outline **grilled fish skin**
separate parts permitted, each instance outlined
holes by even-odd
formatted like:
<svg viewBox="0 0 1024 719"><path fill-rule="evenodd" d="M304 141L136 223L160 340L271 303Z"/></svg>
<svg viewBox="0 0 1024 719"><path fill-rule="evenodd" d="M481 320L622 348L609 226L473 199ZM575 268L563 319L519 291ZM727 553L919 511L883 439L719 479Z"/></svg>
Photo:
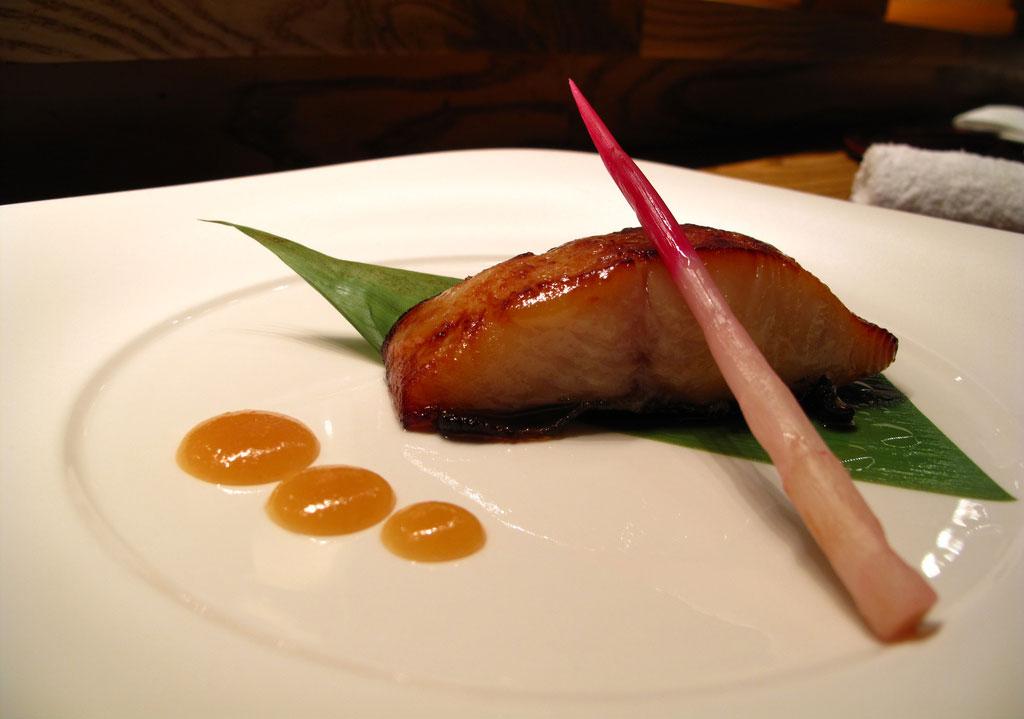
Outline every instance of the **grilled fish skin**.
<svg viewBox="0 0 1024 719"><path fill-rule="evenodd" d="M636 229L576 240L539 255L523 254L491 267L409 310L392 328L382 348L388 386L399 418L407 429L455 435L520 435L557 430L576 414L593 407L637 412L687 410L731 401L730 392L709 351L701 331L642 229ZM772 246L738 233L686 224L683 228L735 313L781 378L798 393L824 377L839 386L879 372L894 360L898 343L891 333L852 314L822 282Z"/></svg>

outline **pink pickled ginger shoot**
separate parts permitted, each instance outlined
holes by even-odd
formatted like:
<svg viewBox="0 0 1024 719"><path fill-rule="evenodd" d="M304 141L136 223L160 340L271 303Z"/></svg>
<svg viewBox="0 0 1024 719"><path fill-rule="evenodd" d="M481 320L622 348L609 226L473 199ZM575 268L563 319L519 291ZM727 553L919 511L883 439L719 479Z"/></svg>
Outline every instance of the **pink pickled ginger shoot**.
<svg viewBox="0 0 1024 719"><path fill-rule="evenodd" d="M701 328L715 360L757 441L763 446L779 472L785 492L850 595L869 628L879 638L887 642L912 635L937 598L931 586L888 545L882 526L854 485L846 469L825 444L786 385L779 378L731 310L704 265L661 197L629 156L624 152L572 80L568 81L585 125L608 171L636 213Z"/></svg>

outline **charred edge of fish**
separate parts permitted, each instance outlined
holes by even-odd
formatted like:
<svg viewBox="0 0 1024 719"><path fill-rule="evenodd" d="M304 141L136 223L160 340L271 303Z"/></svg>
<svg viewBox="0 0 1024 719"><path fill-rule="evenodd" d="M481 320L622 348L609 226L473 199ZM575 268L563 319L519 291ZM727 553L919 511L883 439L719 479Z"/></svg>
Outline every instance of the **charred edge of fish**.
<svg viewBox="0 0 1024 719"><path fill-rule="evenodd" d="M733 402L724 401L703 405L668 403L649 403L644 406L624 409L608 401L589 401L537 407L515 412L500 412L462 411L446 409L433 410L428 417L420 414L416 419L430 424L443 436L450 439L469 439L494 441L553 437L562 434L577 420L607 427L640 427L650 423L663 425L688 421L706 422L719 420L738 414Z"/></svg>
<svg viewBox="0 0 1024 719"><path fill-rule="evenodd" d="M395 321L384 337L381 345L380 352L381 359L386 362L387 354L389 345L397 329L403 324L403 320L421 303L417 304L403 312Z"/></svg>
<svg viewBox="0 0 1024 719"><path fill-rule="evenodd" d="M500 438L521 439L548 437L561 433L567 426L591 407L587 403L543 406L510 413L473 411L464 413L457 410L442 409L437 412L434 424L439 434L449 439L468 439L483 440Z"/></svg>
<svg viewBox="0 0 1024 719"><path fill-rule="evenodd" d="M417 303L399 315L386 334L383 339L380 350L380 356L386 363L387 352L389 344L397 330L402 326L404 321L408 315L417 309L421 305L439 296L435 295ZM444 290L442 292L437 294L443 294Z"/></svg>
<svg viewBox="0 0 1024 719"><path fill-rule="evenodd" d="M702 405L668 403L657 405L650 404L634 410L617 408L596 408L591 412L582 419L608 429L624 431L639 430L650 430L690 423L731 422L736 421L742 423L742 417L734 401L724 400Z"/></svg>
<svg viewBox="0 0 1024 719"><path fill-rule="evenodd" d="M906 399L906 395L888 381L881 373L873 376L854 381L837 389L837 393L843 402L855 409L871 407L884 407L894 405Z"/></svg>
<svg viewBox="0 0 1024 719"><path fill-rule="evenodd" d="M906 399L905 395L888 381L881 373L837 387L829 378L824 376L797 395L807 414L817 420L827 429L836 430L855 430L856 411L871 408L882 408L894 405Z"/></svg>
<svg viewBox="0 0 1024 719"><path fill-rule="evenodd" d="M743 424L742 416L733 400L700 405L670 403L648 403L641 407L625 409L609 401L568 403L538 407L512 412L446 409L434 407L406 414L404 423L407 429L436 431L447 439L493 441L549 438L561 434L577 420L614 430L639 430L689 423L732 422ZM880 375L837 387L826 375L793 389L811 416L830 430L854 430L856 410L895 404L905 396Z"/></svg>
<svg viewBox="0 0 1024 719"><path fill-rule="evenodd" d="M836 386L828 377L822 376L807 389L799 398L802 405L809 416L820 421L826 428L836 430L855 430L855 410L841 398Z"/></svg>

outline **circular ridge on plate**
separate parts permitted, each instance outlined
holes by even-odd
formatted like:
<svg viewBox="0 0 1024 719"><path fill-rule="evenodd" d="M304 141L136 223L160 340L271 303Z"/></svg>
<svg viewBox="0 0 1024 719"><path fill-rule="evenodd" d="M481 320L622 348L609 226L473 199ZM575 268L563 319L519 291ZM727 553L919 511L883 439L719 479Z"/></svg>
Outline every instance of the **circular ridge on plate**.
<svg viewBox="0 0 1024 719"><path fill-rule="evenodd" d="M819 671L874 655L879 650L858 627L838 627L838 635L844 642L845 652L817 657L810 661L789 666L779 666L763 671L749 671L733 678L709 677L690 683L657 682L634 690L612 687L600 682L589 682L585 676L563 690L552 686L531 686L521 677L516 681L503 680L481 681L477 678L463 681L403 667L390 666L386 658L376 657L371 661L362 661L320 649L315 642L303 640L301 631L290 637L260 627L254 612L267 610L267 606L258 605L241 619L215 600L210 600L204 589L183 585L154 562L146 554L167 549L148 544L141 547L137 539L145 533L145 517L140 524L124 524L124 506L111 510L109 487L100 488L88 445L93 412L105 410L100 405L125 373L135 370L140 357L182 330L235 307L252 321L248 328L212 328L207 338L214 344L228 340L227 344L245 344L254 337L270 338L275 342L285 339L281 347L291 347L295 328L285 326L288 331L282 333L279 327L261 330L252 328L265 320L267 311L274 309L265 301L276 294L288 293L290 303L303 309L322 306L323 312L310 327L299 328L315 336L316 330L337 325L340 321L320 298L296 281L277 282L263 284L215 299L160 324L136 338L109 360L86 387L74 407L66 436L66 455L69 480L72 491L105 546L150 584L207 618L270 646L364 675L404 682L454 687L478 691L551 697L622 698L665 693L721 691L741 685L756 684L771 678L795 677L810 671ZM435 483L429 488L436 493L448 488L461 500L472 499L485 508L487 503L476 489L454 476L448 464L471 464L478 454L515 454L517 460L534 462L531 466L542 466L549 457L543 456L538 460L528 458L522 448L495 446L484 448L458 446L458 452L437 437L417 435L411 437L398 429L393 417L386 415L398 459L391 462L399 468L428 459L441 467L423 471L424 475L433 475ZM627 555L633 550L621 537L610 548L578 541L579 537L606 536L580 529L563 546L573 553L570 557L573 561L588 555L612 556ZM524 510L521 497L513 496L514 503L492 503L497 509L488 517L499 525L513 529L514 539L534 541L547 536L544 532L527 530L508 517ZM732 472L747 463L672 449L673 460L711 474ZM275 531L264 516L251 513L261 500L260 489L228 495L214 496L219 501L226 498L242 507L241 513L249 512L249 519L256 523L265 523L268 530ZM378 380L367 394L366 404L378 419L391 411L383 386ZM380 367L357 367L346 369L349 384L357 389L368 385L370 375L379 379ZM407 266L435 265L443 267L472 265L478 258L460 257L402 261ZM574 461L581 452L595 451L594 438L584 437L563 443L559 448L569 451ZM322 398L298 398L284 390L270 397L276 401L297 406L317 406ZM218 491L181 478L181 492ZM724 507L734 503L736 492L727 488L719 499ZM778 555L770 558L781 566L787 561L786 554L790 550L784 545ZM835 613L839 621L850 622L849 607L842 607ZM315 389L332 393L330 378L325 381L316 380ZM771 472L761 467L744 470L754 479ZM656 554L640 557L656 570L658 566ZM667 448L644 445L643 452L664 453ZM955 500L933 497L929 501L937 507ZM551 443L533 448L542 456L551 451ZM451 450L452 457L439 458L439 447ZM335 357L325 364L317 364L318 368L333 370ZM168 471L174 473L173 455L167 455ZM300 546L304 539L297 542L285 537L284 545ZM417 491L417 483L405 482L407 492ZM474 560L476 566L490 556L486 550L481 557ZM325 442L325 454L321 461L330 459L329 447ZM806 581L812 586L822 583L819 577ZM312 355L307 340L302 353ZM339 415L331 415L331 422L339 421ZM788 527L783 530L790 536L794 530ZM400 495L399 505L409 503ZM629 451L627 447L616 447L617 451ZM766 502L775 502L768 492ZM505 545L514 551L514 541ZM653 531L664 531L664 527L658 526ZM830 579L826 576L824 583L827 588ZM232 391L225 391L225 396L232 396ZM763 530L770 537L773 530ZM362 542L365 549L370 542ZM601 485L607 491L610 485ZM813 614L814 606L807 610ZM382 555L378 561L386 561Z"/></svg>

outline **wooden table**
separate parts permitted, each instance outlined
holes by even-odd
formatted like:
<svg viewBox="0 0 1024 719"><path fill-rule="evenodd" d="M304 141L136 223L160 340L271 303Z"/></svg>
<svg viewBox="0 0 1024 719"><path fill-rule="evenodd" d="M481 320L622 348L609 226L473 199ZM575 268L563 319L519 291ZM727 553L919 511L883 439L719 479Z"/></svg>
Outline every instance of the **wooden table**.
<svg viewBox="0 0 1024 719"><path fill-rule="evenodd" d="M625 148L638 157L694 168L804 149L841 148L838 138L899 123L939 121L985 103L1024 104L1024 45L1015 37L981 37L902 26L885 21L885 0L741 0L741 4L695 0L611 0L566 2L447 0L382 0L346 2L174 0L135 3L110 0L6 0L0 27L0 157L0 202L14 202L175 184L434 151L502 147L591 148L567 90L566 77L574 77ZM751 172L751 179L844 197L847 187L819 184L830 172L812 155L719 170Z"/></svg>
<svg viewBox="0 0 1024 719"><path fill-rule="evenodd" d="M764 158L709 167L703 171L719 175L841 199L848 199L858 164L843 151L804 153Z"/></svg>

